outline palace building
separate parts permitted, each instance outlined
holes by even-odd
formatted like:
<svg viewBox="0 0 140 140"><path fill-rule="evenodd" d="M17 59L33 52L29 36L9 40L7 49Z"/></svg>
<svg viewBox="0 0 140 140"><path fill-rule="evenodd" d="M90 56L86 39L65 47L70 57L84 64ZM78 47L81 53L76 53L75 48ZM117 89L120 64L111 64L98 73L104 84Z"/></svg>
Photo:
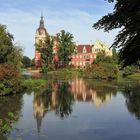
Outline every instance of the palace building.
<svg viewBox="0 0 140 140"><path fill-rule="evenodd" d="M72 58L70 63L69 63L71 66L83 68L87 65L92 63L96 57L97 53L104 51L107 57L108 56L112 56L112 49L111 49L104 43L100 41L98 41L94 44L76 45L75 46L75 50L71 57ZM36 68L41 67L41 54L40 49L37 48L48 47L46 46L45 45L45 40L48 35L49 38L49 35L45 27L44 22L43 16L41 14L41 17L39 27L36 31L35 38L35 64ZM58 52L59 47L58 40L56 36L54 36L53 39L53 53L52 51L54 58L53 56L52 63L54 64L59 63Z"/></svg>
<svg viewBox="0 0 140 140"><path fill-rule="evenodd" d="M93 45L94 44L84 45L77 45L75 48L75 52L72 56L72 61L71 59L70 65L72 65L76 67L84 67L89 64L93 64L92 63L96 57L97 53L102 52L100 51L104 51L106 56L112 56L112 49L108 49L110 48L104 43L100 41L98 41Z"/></svg>

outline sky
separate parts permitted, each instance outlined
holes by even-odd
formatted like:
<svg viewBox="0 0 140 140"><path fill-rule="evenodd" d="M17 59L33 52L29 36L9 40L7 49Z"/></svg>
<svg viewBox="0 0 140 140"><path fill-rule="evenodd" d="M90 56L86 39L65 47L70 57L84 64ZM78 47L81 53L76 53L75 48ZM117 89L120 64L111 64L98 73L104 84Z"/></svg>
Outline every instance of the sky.
<svg viewBox="0 0 140 140"><path fill-rule="evenodd" d="M44 16L45 26L47 30L47 31L50 35L54 35L64 29L66 31L72 33L74 37L74 41L78 43L79 44L88 44L91 42L94 44L96 40L100 40L104 42L110 46L113 42L118 31L117 30L106 33L102 30L96 30L92 28L93 24L105 15L112 12L113 10L114 5L104 0L0 0L0 24L3 24L7 26L7 30L12 34L14 35L15 40L14 42L23 48L24 52L24 55L29 56L27 57L33 58L34 56L34 50L35 34L36 30L39 26L40 17L42 11Z"/></svg>

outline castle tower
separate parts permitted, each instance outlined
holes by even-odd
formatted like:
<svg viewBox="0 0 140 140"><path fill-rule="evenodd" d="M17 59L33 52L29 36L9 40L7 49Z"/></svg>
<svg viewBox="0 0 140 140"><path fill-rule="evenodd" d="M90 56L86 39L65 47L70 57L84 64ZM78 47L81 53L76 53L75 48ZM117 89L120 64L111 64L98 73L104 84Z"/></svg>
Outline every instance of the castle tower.
<svg viewBox="0 0 140 140"><path fill-rule="evenodd" d="M35 60L34 60L36 68L42 67L41 66L41 55L40 48L45 47L47 46L44 46L45 42L45 40L48 35L47 31L44 25L44 21L43 16L42 14L41 17L39 27L36 31L35 38Z"/></svg>
<svg viewBox="0 0 140 140"><path fill-rule="evenodd" d="M44 20L42 14L41 16L39 28L36 30L35 40L35 44L39 46L39 47L43 47L42 46L45 40L47 35L48 35L47 31L44 25Z"/></svg>

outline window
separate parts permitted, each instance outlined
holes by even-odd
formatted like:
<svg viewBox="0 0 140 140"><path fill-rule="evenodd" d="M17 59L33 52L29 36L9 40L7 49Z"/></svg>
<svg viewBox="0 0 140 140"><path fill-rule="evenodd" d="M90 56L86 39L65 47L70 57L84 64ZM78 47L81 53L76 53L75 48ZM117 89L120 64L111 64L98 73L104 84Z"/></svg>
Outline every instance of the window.
<svg viewBox="0 0 140 140"><path fill-rule="evenodd" d="M43 32L39 31L39 35L42 35L42 33Z"/></svg>
<svg viewBox="0 0 140 140"><path fill-rule="evenodd" d="M76 63L77 67L79 65L77 61Z"/></svg>
<svg viewBox="0 0 140 140"><path fill-rule="evenodd" d="M83 66L85 66L85 62L83 62Z"/></svg>

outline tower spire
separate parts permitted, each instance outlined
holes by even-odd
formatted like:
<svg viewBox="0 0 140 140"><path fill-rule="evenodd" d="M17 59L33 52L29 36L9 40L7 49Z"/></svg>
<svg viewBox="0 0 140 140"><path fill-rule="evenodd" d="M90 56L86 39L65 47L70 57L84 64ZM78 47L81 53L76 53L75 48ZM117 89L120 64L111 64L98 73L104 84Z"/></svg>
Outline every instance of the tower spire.
<svg viewBox="0 0 140 140"><path fill-rule="evenodd" d="M43 12L41 12L41 20L43 17Z"/></svg>
<svg viewBox="0 0 140 140"><path fill-rule="evenodd" d="M41 11L41 17L40 24L39 28L44 28L44 24L43 13Z"/></svg>

